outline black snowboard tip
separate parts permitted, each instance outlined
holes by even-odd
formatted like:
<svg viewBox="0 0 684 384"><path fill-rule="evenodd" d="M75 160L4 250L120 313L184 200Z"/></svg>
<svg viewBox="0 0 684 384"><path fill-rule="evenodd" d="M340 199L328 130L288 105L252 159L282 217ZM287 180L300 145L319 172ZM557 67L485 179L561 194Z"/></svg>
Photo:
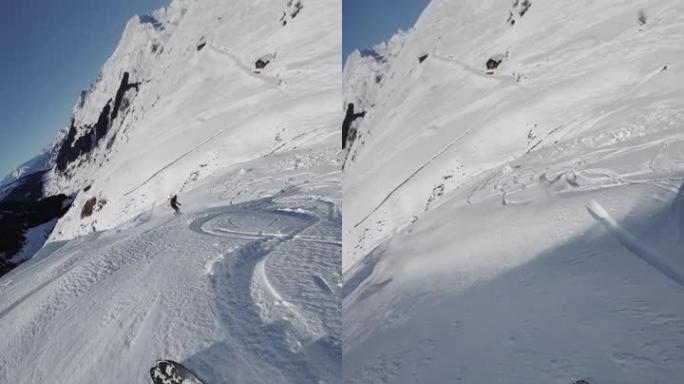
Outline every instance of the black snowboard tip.
<svg viewBox="0 0 684 384"><path fill-rule="evenodd" d="M150 376L154 384L203 384L193 373L181 364L172 360L159 360L154 363L150 369Z"/></svg>

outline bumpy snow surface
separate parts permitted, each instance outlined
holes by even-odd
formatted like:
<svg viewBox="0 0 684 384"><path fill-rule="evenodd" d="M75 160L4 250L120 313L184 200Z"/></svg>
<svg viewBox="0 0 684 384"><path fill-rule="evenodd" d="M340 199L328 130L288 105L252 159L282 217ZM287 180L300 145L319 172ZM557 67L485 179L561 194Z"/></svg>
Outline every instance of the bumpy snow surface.
<svg viewBox="0 0 684 384"><path fill-rule="evenodd" d="M339 199L338 165L334 164L293 171L275 162L250 164L253 169L245 175L240 170L213 179L183 198L185 212L177 216L168 209L152 209L121 228L87 236L64 243L49 243L34 258L0 279L3 300L0 312L0 351L2 383L66 383L147 382L150 365L159 357L180 361L208 383L295 383L338 382L340 377L340 237L341 215L334 201ZM247 176L254 188L264 188L266 197L239 204L229 204L232 187ZM278 170L295 183L307 182L305 188L293 187L271 191L273 170Z"/></svg>
<svg viewBox="0 0 684 384"><path fill-rule="evenodd" d="M373 90L368 88L382 64L368 63L368 55L350 55L345 96L372 104L345 159L344 208L343 373L347 383L567 383L582 379L594 383L676 383L684 376L684 101L684 3L677 1L586 1L432 0ZM497 68L487 70L488 59L502 60Z"/></svg>
<svg viewBox="0 0 684 384"><path fill-rule="evenodd" d="M122 93L125 100L100 143L61 170L53 169L47 179L47 192L77 193L73 208L58 223L49 241L35 256L0 279L0 383L147 383L151 365L158 359L172 359L185 365L206 383L332 383L341 382L341 156L339 152L340 84L340 1L264 1L176 0L152 16L132 18L116 51L104 67L101 75L73 110L77 136L83 134L116 92L125 71L138 86ZM182 213L176 216L167 199L177 193ZM272 61L258 72L253 63L268 54ZM91 215L83 215L85 203L96 197Z"/></svg>

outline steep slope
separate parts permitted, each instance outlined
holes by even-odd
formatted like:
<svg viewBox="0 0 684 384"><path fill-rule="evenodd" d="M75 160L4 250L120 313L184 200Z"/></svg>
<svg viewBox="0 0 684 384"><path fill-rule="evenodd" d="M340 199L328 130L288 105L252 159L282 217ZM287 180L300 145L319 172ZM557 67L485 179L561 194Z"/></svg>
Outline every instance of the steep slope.
<svg viewBox="0 0 684 384"><path fill-rule="evenodd" d="M334 46L323 47L318 41L332 38L334 6L327 4L304 4L301 10L288 1L242 1L228 6L224 0L201 1L179 0L148 17L135 17L128 24L117 49L105 65L100 76L76 106L70 128L47 184L47 190L74 193L87 186L90 190L78 194L74 207L58 225L52 239L65 239L118 225L153 205L165 203L172 194L186 190L194 183L225 165L257 158L272 152L311 146L331 138L335 132L321 125L319 119L337 101L332 91L340 88L328 74L340 68ZM84 203L93 198L106 203L87 218L80 218ZM263 70L256 69L255 62L268 54L274 57ZM283 11L292 21L283 25L281 21Z"/></svg>
<svg viewBox="0 0 684 384"><path fill-rule="evenodd" d="M376 106L377 93L381 86L384 74L389 71L394 60L403 46L406 34L399 30L391 39L363 52L355 51L348 57L344 67L343 76L343 99L347 112L342 128L343 134L343 146L346 150L356 139L359 125L358 119L364 117L366 111Z"/></svg>
<svg viewBox="0 0 684 384"><path fill-rule="evenodd" d="M556 2L491 0L454 2L434 0L424 12L375 92L375 107L369 108L345 162L343 244L344 293L344 372L348 382L437 382L565 383L583 378L602 383L672 382L682 375L684 312L680 304L684 298L684 262L679 251L684 234L682 203L684 98L683 72L682 5L675 1Z"/></svg>
<svg viewBox="0 0 684 384"><path fill-rule="evenodd" d="M384 79L384 74L389 71L394 61L403 47L407 34L400 30L389 41L378 44L371 49L367 49L363 51L355 51L350 54L344 66L343 81L345 85L343 89L343 96L345 103L353 103L361 110L367 110L375 106L378 90L383 82L391 81L392 79Z"/></svg>
<svg viewBox="0 0 684 384"><path fill-rule="evenodd" d="M339 143L340 1L262 0L177 0L150 16L132 18L119 45L90 89L84 92L41 181L44 195L63 193L76 197L72 207L56 225L49 242L33 257L0 278L0 362L0 383L146 383L153 360L164 357L182 362L208 383L335 383L341 381L341 170ZM177 216L168 205L168 198L177 193L182 213Z"/></svg>

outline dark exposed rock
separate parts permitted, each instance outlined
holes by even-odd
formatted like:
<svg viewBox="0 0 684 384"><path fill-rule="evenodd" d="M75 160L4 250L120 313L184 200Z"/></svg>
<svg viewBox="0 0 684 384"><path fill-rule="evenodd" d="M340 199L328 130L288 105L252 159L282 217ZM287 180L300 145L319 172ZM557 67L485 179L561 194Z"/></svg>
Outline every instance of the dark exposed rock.
<svg viewBox="0 0 684 384"><path fill-rule="evenodd" d="M77 159L82 155L89 154L94 147L93 139L100 135L104 135L108 129L109 117L109 102L103 110L98 119L98 122L94 128L89 126L87 127L87 133L76 139L77 130L73 118L67 135L62 143L56 158L56 166L57 170L62 171L66 170L67 165Z"/></svg>
<svg viewBox="0 0 684 384"><path fill-rule="evenodd" d="M531 3L529 0L523 0L520 6L520 10L519 13L520 17L523 17L528 11L532 4Z"/></svg>
<svg viewBox="0 0 684 384"><path fill-rule="evenodd" d="M56 159L56 166L57 170L62 172L66 170L68 164L73 162L81 156L88 154L98 145L100 141L108 132L112 122L118 117L119 112L122 108L122 103L126 92L134 87L137 91L140 83L129 83L129 73L125 72L112 104L111 98L103 108L98 118L97 122L93 125L87 125L82 129L86 132L77 139L78 130L75 124L75 120L72 118L69 130L59 149Z"/></svg>
<svg viewBox="0 0 684 384"><path fill-rule="evenodd" d="M418 58L419 62L419 63L423 63L428 57L428 54L425 54L423 55Z"/></svg>
<svg viewBox="0 0 684 384"><path fill-rule="evenodd" d="M354 104L350 102L347 106L347 109L345 117L343 121L342 128L342 149L346 148L348 139L353 142L353 137L350 137L350 133L351 125L355 119L366 117L366 112L354 113ZM353 133L351 136L355 136Z"/></svg>
<svg viewBox="0 0 684 384"><path fill-rule="evenodd" d="M110 107L109 102L102 110L97 122L93 127L91 131L94 134L95 138L94 142L91 142L91 148L95 147L99 141L101 139L105 136L110 126ZM111 116L115 116L117 112L112 110Z"/></svg>
<svg viewBox="0 0 684 384"><path fill-rule="evenodd" d="M3 231L0 235L0 267L0 276L18 265L10 260L24 247L26 240L26 232L30 229L37 226L51 221L62 216L68 211L70 204L70 198L65 195L58 195L32 201L10 201L6 200L0 201L0 227Z"/></svg>
<svg viewBox="0 0 684 384"><path fill-rule="evenodd" d="M288 16L292 19L296 18L302 10L304 6L301 0L296 1L292 0L287 0L286 5L286 9L283 10L281 16L279 20L280 24L283 26L287 25L288 21Z"/></svg>
<svg viewBox="0 0 684 384"><path fill-rule="evenodd" d="M197 48L197 51L199 51L203 49L206 45L206 42L201 42L203 43L198 44L196 48Z"/></svg>
<svg viewBox="0 0 684 384"><path fill-rule="evenodd" d="M532 4L530 0L514 0L512 9L509 11L509 15L506 21L512 26L516 24L516 17L522 18L529 10Z"/></svg>
<svg viewBox="0 0 684 384"><path fill-rule="evenodd" d="M112 110L111 120L113 121L117 117L121 104L124 95L126 91L130 90L131 88L135 88L138 92L140 83L139 82L135 83L128 83L129 77L129 72L124 72L121 82L116 94L114 101L114 106Z"/></svg>
<svg viewBox="0 0 684 384"><path fill-rule="evenodd" d="M75 160L78 156L87 151L87 148L80 148L84 141L80 140L75 142L74 140L77 133L73 117L69 129L61 145L56 158L56 168L60 171L64 171L69 163Z"/></svg>
<svg viewBox="0 0 684 384"><path fill-rule="evenodd" d="M303 3L300 1L298 1L294 4L294 8L291 14L291 16L293 19L300 13L303 8Z"/></svg>
<svg viewBox="0 0 684 384"><path fill-rule="evenodd" d="M84 204L81 211L81 218L85 218L91 216L94 210L95 206L97 202L97 198L95 197L91 197L93 198L88 199Z"/></svg>
<svg viewBox="0 0 684 384"><path fill-rule="evenodd" d="M11 261L0 258L0 276L2 276L18 266L19 265L11 262Z"/></svg>
<svg viewBox="0 0 684 384"><path fill-rule="evenodd" d="M495 69L502 63L503 59L503 55L497 55L492 57L486 62L486 66L487 70L493 71Z"/></svg>
<svg viewBox="0 0 684 384"><path fill-rule="evenodd" d="M269 54L265 54L258 58L255 62L255 66L256 70L261 70L263 69L276 58L276 53L267 53Z"/></svg>
<svg viewBox="0 0 684 384"><path fill-rule="evenodd" d="M638 11L637 17L637 21L640 26L643 26L647 24L647 18L644 10L642 9Z"/></svg>
<svg viewBox="0 0 684 384"><path fill-rule="evenodd" d="M255 68L258 69L264 69L270 62L270 61L263 59L259 58L255 63Z"/></svg>
<svg viewBox="0 0 684 384"><path fill-rule="evenodd" d="M509 15L507 19L507 22L511 25L515 25L516 20L515 22L514 16L512 11L509 11Z"/></svg>
<svg viewBox="0 0 684 384"><path fill-rule="evenodd" d="M117 136L115 132L109 139L107 142L106 147L107 150L110 150L113 146Z"/></svg>
<svg viewBox="0 0 684 384"><path fill-rule="evenodd" d="M82 108L88 95L88 91L86 90L82 90L80 93L79 100L79 104L78 102L79 108Z"/></svg>

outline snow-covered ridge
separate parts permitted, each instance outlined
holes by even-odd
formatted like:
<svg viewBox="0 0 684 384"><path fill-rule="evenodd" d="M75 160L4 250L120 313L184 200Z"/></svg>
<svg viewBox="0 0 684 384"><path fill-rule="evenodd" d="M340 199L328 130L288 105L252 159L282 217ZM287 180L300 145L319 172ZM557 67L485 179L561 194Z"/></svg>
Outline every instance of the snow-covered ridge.
<svg viewBox="0 0 684 384"><path fill-rule="evenodd" d="M342 127L342 145L345 150L346 155L350 155L348 148L352 146L355 140L360 139L359 128L367 112L376 107L377 95L385 82L384 77L389 71L395 58L398 56L409 33L400 30L386 42L381 43L369 49L357 50L351 53L347 59L343 71L343 104L346 111Z"/></svg>
<svg viewBox="0 0 684 384"><path fill-rule="evenodd" d="M400 30L386 42L381 43L371 48L362 51L356 50L350 54L344 66L343 77L343 96L344 104L353 103L358 110L366 111L375 106L377 92L381 85L384 75L387 74L394 60L399 54L408 33Z"/></svg>

